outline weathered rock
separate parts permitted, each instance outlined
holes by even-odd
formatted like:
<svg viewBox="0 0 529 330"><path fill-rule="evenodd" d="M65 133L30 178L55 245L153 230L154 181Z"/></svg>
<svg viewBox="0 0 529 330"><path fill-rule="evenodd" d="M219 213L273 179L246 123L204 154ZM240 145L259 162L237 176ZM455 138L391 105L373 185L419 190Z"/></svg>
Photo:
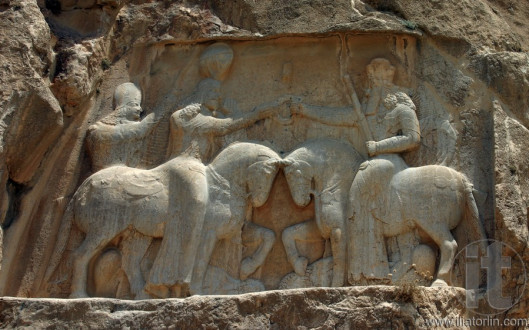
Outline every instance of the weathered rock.
<svg viewBox="0 0 529 330"><path fill-rule="evenodd" d="M512 113L513 119L519 122L527 128L529 125L529 98L525 96L529 94L529 54L525 52L524 53L506 52L497 52L477 55L473 57L471 67L479 77L489 87L495 91L501 101L508 107L508 111Z"/></svg>
<svg viewBox="0 0 529 330"><path fill-rule="evenodd" d="M488 49L494 51L506 50L515 51L521 50L521 43L523 36L512 33L507 22L497 15L490 7L487 1L457 0L442 1L430 0L419 5L407 0L369 0L364 1L376 10L393 12L407 20L411 26L421 29L433 37L441 39L448 39L463 40L476 47Z"/></svg>
<svg viewBox="0 0 529 330"><path fill-rule="evenodd" d="M80 299L70 300L42 299L0 298L0 326L7 327L30 326L40 328L50 327L61 328L166 328L251 328L255 329L268 328L278 329L289 328L336 328L340 329L363 328L426 328L430 326L427 322L450 320L454 322L463 320L467 317L464 305L465 294L463 289L441 289L417 287L397 287L376 286L370 287L302 289L249 294L228 297L196 296L185 299L130 301L111 299Z"/></svg>

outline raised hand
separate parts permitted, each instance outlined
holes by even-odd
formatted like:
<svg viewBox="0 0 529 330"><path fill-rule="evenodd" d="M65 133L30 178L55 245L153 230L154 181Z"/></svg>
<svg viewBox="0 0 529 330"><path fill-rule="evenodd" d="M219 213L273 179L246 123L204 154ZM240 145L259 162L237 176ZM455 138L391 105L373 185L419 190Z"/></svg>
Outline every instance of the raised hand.
<svg viewBox="0 0 529 330"><path fill-rule="evenodd" d="M375 156L376 154L376 142L374 141L367 141L366 144L366 146L368 153L369 156Z"/></svg>

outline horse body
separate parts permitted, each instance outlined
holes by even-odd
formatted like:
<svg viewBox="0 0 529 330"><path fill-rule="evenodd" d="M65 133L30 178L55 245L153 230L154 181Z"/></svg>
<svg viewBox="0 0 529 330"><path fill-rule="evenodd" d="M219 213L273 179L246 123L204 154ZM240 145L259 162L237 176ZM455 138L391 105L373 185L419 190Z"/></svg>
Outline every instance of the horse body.
<svg viewBox="0 0 529 330"><path fill-rule="evenodd" d="M436 165L406 168L396 173L391 179L388 185L379 193L386 194L377 201L386 201L370 212L376 218L370 221L378 221L381 225L382 235L386 238L406 233L415 228L419 228L433 240L440 250L440 261L434 286L446 285L458 246L450 231L455 228L465 219L471 227L476 240L485 239L486 235L480 221L477 207L472 193L473 189L472 185L464 175L448 167ZM363 246L349 245L349 278L351 283L360 279L359 275L369 269L372 262L370 255L357 252L364 248L370 250L370 246ZM350 194L352 198L359 197L353 190L359 188L354 183ZM353 221L369 221L371 220L352 217ZM350 214L354 215L354 210L349 210ZM365 205L371 201L364 201ZM363 244L360 240L359 245Z"/></svg>
<svg viewBox="0 0 529 330"><path fill-rule="evenodd" d="M162 287L166 286L165 295L169 288L179 291L191 284L196 257L203 238L203 228L213 228L217 231L229 231L233 234L243 226L245 213L240 211L241 207L233 208L234 205L247 205L248 196L247 189L255 197L251 202L256 205L265 202L278 169L279 156L268 147L251 143L236 143L229 146L215 158L210 165L206 166L196 159L188 156L179 156L152 170L145 170L119 166L109 168L99 171L84 181L74 195L69 205L60 230L61 235L54 252L47 275L48 279L55 269L65 248L70 227L73 222L86 236L82 243L73 253L73 273L71 297L85 297L88 278L88 266L91 259L103 250L108 243L129 228L152 238L164 237L146 284L141 275L139 264L144 253L139 253L128 274L131 288L136 297L146 297L146 290L152 293L164 292ZM211 179L210 173L222 173L218 176L226 178L221 186ZM230 219L237 224L229 229L223 228ZM229 216L225 213L215 211L231 209ZM269 189L264 192L250 189ZM235 190L245 193L233 194ZM247 184L253 180L258 184ZM237 173L229 176L232 171Z"/></svg>
<svg viewBox="0 0 529 330"><path fill-rule="evenodd" d="M410 222L406 223L406 219L413 219L420 223L428 219L435 220L444 223L449 230L454 229L465 215L467 203L472 203L468 199L468 189L472 189L467 179L460 173L447 167L434 165L419 167L411 167L396 174L391 180L388 192L389 208L400 212L391 213L393 217L387 217L387 221L393 225L384 226L384 235L388 237L395 236L405 231ZM413 205L415 207L404 207Z"/></svg>
<svg viewBox="0 0 529 330"><path fill-rule="evenodd" d="M173 159L151 170L145 170L119 166L107 168L96 173L83 182L74 195L66 216L72 218L63 220L68 227L72 221L86 236L82 243L73 253L73 262L72 297L87 297L86 286L88 278L88 265L91 259L105 248L109 242L129 228L133 229L150 238L159 238L165 236L167 223L178 220L178 214L191 204L199 205L191 198L175 198L179 192L192 192L197 184L197 180L190 180L190 177L198 180L205 175L206 167L194 158L184 156ZM138 259L131 263L133 267L126 271L131 285L131 290L137 298L148 296L144 291L144 281L138 269L141 258L146 251L137 254ZM159 254L154 264L164 263L164 256ZM61 230L65 237L67 232ZM204 199L203 204L208 202Z"/></svg>
<svg viewBox="0 0 529 330"><path fill-rule="evenodd" d="M322 237L330 240L333 259L333 273L332 286L342 286L344 282L346 259L346 247L347 241L345 229L345 224L349 190L354 177L363 159L350 144L336 140L328 139L316 139L305 143L285 157L285 174L293 199L298 206L306 206L310 201L310 194L314 194L315 212L315 223ZM289 260L297 274L303 276L307 267L308 259L299 256L296 246L295 240L303 240L308 241L317 239L314 235L314 224L311 220L288 228L283 233L283 241Z"/></svg>
<svg viewBox="0 0 529 330"><path fill-rule="evenodd" d="M214 169L210 168L207 172L208 183L210 187L210 198L207 206L201 242L197 257L197 262L193 274L193 282L191 288L191 294L197 294L201 293L207 267L217 241L230 238L241 234L244 225L251 221L251 212L253 208L262 206L266 201L277 173L281 164L281 159L279 155L268 147L257 144L245 143L239 152L245 155L246 161L236 166L230 161L230 156L222 160L218 157L214 160L221 164ZM265 260L275 240L275 234L271 230L254 224L251 228L252 235L261 240L261 244L254 255L243 260L241 265L240 278L244 279L256 270Z"/></svg>

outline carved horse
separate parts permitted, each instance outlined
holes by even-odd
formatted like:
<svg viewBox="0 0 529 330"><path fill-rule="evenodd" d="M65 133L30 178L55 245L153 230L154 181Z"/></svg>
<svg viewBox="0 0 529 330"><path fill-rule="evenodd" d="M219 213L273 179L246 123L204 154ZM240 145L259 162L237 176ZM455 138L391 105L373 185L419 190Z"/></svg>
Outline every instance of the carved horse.
<svg viewBox="0 0 529 330"><path fill-rule="evenodd" d="M440 252L439 266L433 286L446 286L449 281L449 276L454 260L458 245L451 232L465 219L471 231L467 235L475 240L483 240L487 238L479 216L478 209L473 194L473 186L463 174L445 166L435 165L427 166L406 168L396 173L390 180L389 185L379 193L385 195L378 199L378 210L370 211L377 220L381 222L383 237L393 237L407 232L417 227L429 236L439 248ZM359 260L354 260L354 251L349 250L349 278L351 282L357 281L359 272ZM361 165L362 170L358 173L350 191L351 201L356 198L366 198L359 191L357 181L365 181L362 175L367 166ZM352 221L367 221L356 217L352 202L349 212ZM365 260L369 263L369 256L365 256ZM482 243L481 250L485 251L485 247ZM349 248L356 248L352 244Z"/></svg>
<svg viewBox="0 0 529 330"><path fill-rule="evenodd" d="M294 201L298 206L303 207L309 204L313 194L315 206L315 221L309 221L294 225L284 230L282 236L288 259L297 274L303 276L306 270L308 259L299 255L296 246L296 240L308 241L319 239L313 235L319 231L324 238L330 240L333 259L332 287L344 286L347 244L346 230L345 226L349 192L354 177L363 159L350 144L336 140L328 139L316 139L304 143L284 158L284 171L290 191Z"/></svg>
<svg viewBox="0 0 529 330"><path fill-rule="evenodd" d="M471 184L463 174L444 166L433 165L413 168L407 168L394 175L385 191L380 193L388 194L380 199L388 202L378 205L377 213L381 218L384 237L392 237L407 232L416 227L425 232L440 248L440 262L434 286L446 285L457 249L457 243L449 230L456 228L464 218L475 235L474 240L486 239L486 235L480 220ZM368 196L356 196L357 186L351 182L357 173L359 157L353 147L341 142L322 142L315 140L307 143L286 157L284 170L294 201L300 206L306 206L314 195L316 211L316 222L324 237L330 236L334 262L333 275L333 286L341 284L338 279L344 266L340 262L340 258L345 259L345 242L338 240L344 233L345 219L351 218L352 221L367 221L355 218L349 198L364 198ZM287 228L283 234L283 239L289 259L298 274L303 275L307 261L297 255L294 239L307 235L309 224L303 223ZM354 254L349 252L348 262L349 282L356 281L353 270L358 261L350 257ZM337 183L340 179L348 183L347 195L343 190L345 183L341 185ZM333 143L340 147L339 152L331 152ZM353 164L349 168L337 165L346 162ZM354 249L354 244L349 244L348 250ZM328 223L325 230L321 227L323 223ZM350 243L355 237L347 237ZM301 230L295 227L300 226Z"/></svg>
<svg viewBox="0 0 529 330"><path fill-rule="evenodd" d="M241 260L240 279L244 280L263 264L275 241L275 235L272 230L249 223L251 221L253 208L260 207L267 201L272 185L280 167L283 163L281 157L274 151L262 145L247 143L239 143L240 148L222 151L223 157L217 156L213 162L218 165L208 170L207 174L209 186L215 187L217 193L211 194L207 208L196 262L193 274L192 284L190 290L191 294L201 294L207 268L216 244L219 240L232 238L242 233L243 226L246 226L247 235L261 242L259 247L253 255ZM243 158L244 162L233 162L238 158Z"/></svg>
<svg viewBox="0 0 529 330"><path fill-rule="evenodd" d="M72 222L86 235L83 242L73 253L73 273L71 297L87 297L86 290L90 260L104 249L107 244L126 230L133 229L152 238L164 238L145 287L130 288L137 297L147 290L149 285L156 287L162 283L178 292L183 288L189 287L199 247L210 242L204 241L203 226L206 234L212 230L234 235L239 233L245 221L246 209L252 205L257 208L266 202L279 165L280 157L268 147L252 143L236 143L226 147L207 167L195 158L181 155L151 170L145 170L119 166L104 169L94 174L84 181L73 196L61 225L60 236L48 268L47 279L51 276L59 262L66 244ZM272 246L274 237L268 239L252 258L258 261L244 268L249 272L256 269L265 258ZM138 277L130 283L143 283L138 260L137 267L132 275ZM201 257L209 259L210 254Z"/></svg>

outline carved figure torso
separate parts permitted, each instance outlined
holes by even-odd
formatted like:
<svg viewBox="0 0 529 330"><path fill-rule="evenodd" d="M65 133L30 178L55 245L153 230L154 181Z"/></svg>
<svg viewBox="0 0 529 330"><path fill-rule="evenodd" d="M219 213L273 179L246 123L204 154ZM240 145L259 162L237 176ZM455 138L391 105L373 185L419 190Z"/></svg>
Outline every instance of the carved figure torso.
<svg viewBox="0 0 529 330"><path fill-rule="evenodd" d="M203 107L197 104L192 104L185 108L176 112L172 118L172 122L171 153L172 157L176 156L191 147L192 154L203 162L210 160L214 154L218 151L220 147L217 142L213 132L216 127L216 122L215 118L198 113L190 119L183 111L197 111L196 107Z"/></svg>
<svg viewBox="0 0 529 330"><path fill-rule="evenodd" d="M136 144L140 143L144 136L144 126L139 122L130 122L125 124L111 125L99 122L90 127L87 136L87 145L92 161L92 168L94 172L115 165L122 165L135 166L138 157L134 157L139 148Z"/></svg>

